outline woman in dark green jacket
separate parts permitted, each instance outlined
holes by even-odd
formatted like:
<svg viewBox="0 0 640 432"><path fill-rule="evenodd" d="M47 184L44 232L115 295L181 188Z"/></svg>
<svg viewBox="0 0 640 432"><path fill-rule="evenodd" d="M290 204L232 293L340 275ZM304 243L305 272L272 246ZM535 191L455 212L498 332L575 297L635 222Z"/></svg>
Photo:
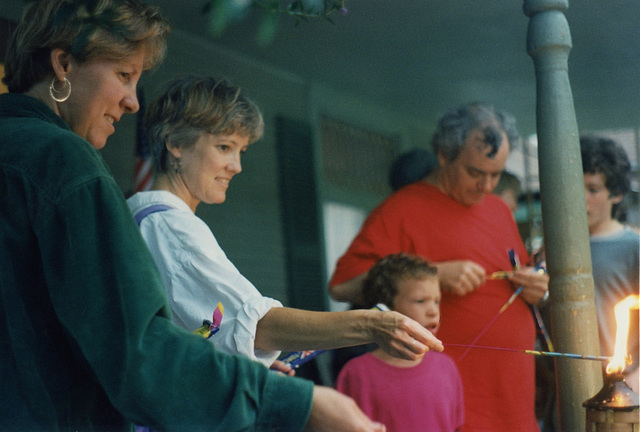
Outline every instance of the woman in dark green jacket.
<svg viewBox="0 0 640 432"><path fill-rule="evenodd" d="M0 431L132 430L134 420L159 430L280 430L350 430L374 431L382 428L371 423L350 401L328 388L315 387L309 382L272 373L251 361L218 353L210 342L173 326L160 279L122 195L98 152L123 114L137 112L136 86L141 73L163 58L168 26L155 10L136 0L45 0L29 5L9 45L4 82L11 93L0 96L0 396Z"/></svg>

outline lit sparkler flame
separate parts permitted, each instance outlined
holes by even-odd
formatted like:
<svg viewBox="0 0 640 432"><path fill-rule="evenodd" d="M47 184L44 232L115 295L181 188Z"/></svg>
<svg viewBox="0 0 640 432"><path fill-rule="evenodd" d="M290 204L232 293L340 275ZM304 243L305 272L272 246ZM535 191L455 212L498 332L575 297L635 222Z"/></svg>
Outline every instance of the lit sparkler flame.
<svg viewBox="0 0 640 432"><path fill-rule="evenodd" d="M615 314L617 327L616 332L614 355L605 368L608 375L615 374L621 374L625 368L625 364L628 363L627 347L630 319L630 311L633 309L639 309L640 300L638 295L630 295L615 305Z"/></svg>

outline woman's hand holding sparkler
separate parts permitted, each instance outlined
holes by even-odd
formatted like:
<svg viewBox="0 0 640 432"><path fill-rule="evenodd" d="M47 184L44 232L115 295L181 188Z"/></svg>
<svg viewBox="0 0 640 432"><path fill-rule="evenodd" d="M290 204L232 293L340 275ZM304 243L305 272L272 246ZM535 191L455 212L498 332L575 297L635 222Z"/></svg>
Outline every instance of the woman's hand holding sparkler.
<svg viewBox="0 0 640 432"><path fill-rule="evenodd" d="M441 351L444 349L442 342L438 339L429 331L417 322L397 312L388 311L386 312L379 312L375 314L376 323L370 327L372 330L372 338L379 347L389 354L395 357L410 360L416 360L422 356L428 350Z"/></svg>
<svg viewBox="0 0 640 432"><path fill-rule="evenodd" d="M442 291L449 292L461 296L467 295L485 283L486 277L486 270L480 265L475 262L467 260L453 260L434 264L438 269L438 274Z"/></svg>

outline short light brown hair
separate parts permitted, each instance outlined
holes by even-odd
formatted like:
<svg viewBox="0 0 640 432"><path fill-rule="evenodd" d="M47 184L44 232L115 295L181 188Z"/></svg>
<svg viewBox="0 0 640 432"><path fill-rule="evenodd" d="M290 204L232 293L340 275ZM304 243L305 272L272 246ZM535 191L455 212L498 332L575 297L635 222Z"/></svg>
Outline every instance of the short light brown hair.
<svg viewBox="0 0 640 432"><path fill-rule="evenodd" d="M394 307L395 299L398 293L398 286L400 282L413 279L422 280L429 278L437 278L437 268L419 256L406 253L398 253L389 255L379 260L369 271L363 283L363 296L365 300L365 307L372 307L378 303L382 303L390 308Z"/></svg>
<svg viewBox="0 0 640 432"><path fill-rule="evenodd" d="M262 136L264 127L263 117L258 107L242 93L241 89L228 81L215 79L210 77L190 76L172 80L156 101L150 104L145 117L145 125L149 138L151 152L153 156L156 173L167 173L167 143L176 148L186 149L194 145L203 133L215 135L231 135L235 133L249 137L249 143L253 143Z"/></svg>
<svg viewBox="0 0 640 432"><path fill-rule="evenodd" d="M21 20L9 41L5 63L5 76L3 80L11 93L26 93L36 84L49 78L53 72L49 53L54 49L61 49L70 54L81 63L97 60L120 61L141 52L145 54L145 69L151 68L162 60L166 51L166 37L169 31L169 25L159 14L156 8L149 6L138 0L40 0L27 6Z"/></svg>

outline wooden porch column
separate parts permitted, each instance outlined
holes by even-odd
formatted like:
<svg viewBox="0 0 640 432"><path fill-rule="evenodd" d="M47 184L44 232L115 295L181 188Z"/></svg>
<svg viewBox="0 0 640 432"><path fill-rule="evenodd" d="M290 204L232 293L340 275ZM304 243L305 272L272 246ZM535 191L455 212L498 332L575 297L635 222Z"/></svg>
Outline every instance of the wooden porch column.
<svg viewBox="0 0 640 432"><path fill-rule="evenodd" d="M568 73L568 58L571 47L571 36L564 12L568 9L568 0L524 0L524 13L530 18L527 39L527 50L534 62L536 77L536 113L542 216L547 265L550 277L551 327L553 341L557 351L595 356L600 353L589 240L578 130ZM566 359L556 359L556 371L561 430L565 432L583 431L585 427L585 411L581 404L598 392L602 385L601 365L597 362Z"/></svg>

